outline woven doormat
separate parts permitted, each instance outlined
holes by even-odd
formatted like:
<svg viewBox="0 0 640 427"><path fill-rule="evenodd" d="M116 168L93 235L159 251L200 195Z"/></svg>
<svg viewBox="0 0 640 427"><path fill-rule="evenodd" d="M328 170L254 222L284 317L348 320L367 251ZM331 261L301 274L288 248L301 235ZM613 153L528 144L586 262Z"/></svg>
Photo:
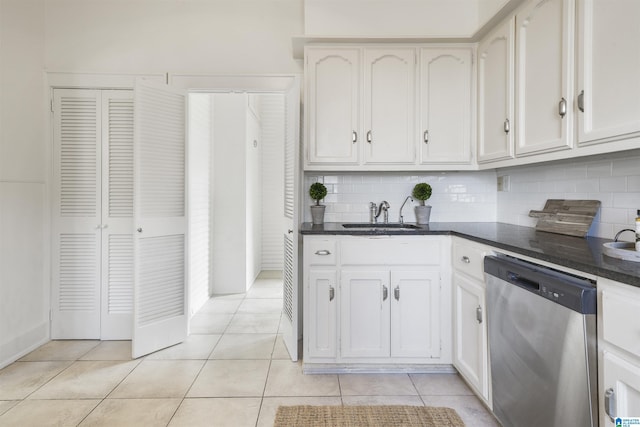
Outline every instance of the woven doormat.
<svg viewBox="0 0 640 427"><path fill-rule="evenodd" d="M280 406L275 417L274 427L368 427L465 427L463 422L454 409L443 407L397 406Z"/></svg>

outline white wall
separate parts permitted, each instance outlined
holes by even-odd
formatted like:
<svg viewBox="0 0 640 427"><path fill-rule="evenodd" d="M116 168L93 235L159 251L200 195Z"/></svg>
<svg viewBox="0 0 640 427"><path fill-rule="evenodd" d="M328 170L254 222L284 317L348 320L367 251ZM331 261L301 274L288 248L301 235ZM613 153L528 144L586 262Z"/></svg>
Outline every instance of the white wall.
<svg viewBox="0 0 640 427"><path fill-rule="evenodd" d="M284 186L284 149L285 113L284 96L280 94L261 95L261 116L263 149L262 156L262 270L283 270L283 250Z"/></svg>
<svg viewBox="0 0 640 427"><path fill-rule="evenodd" d="M213 100L213 172L212 221L212 293L219 294L240 293L246 290L246 224L246 198L245 194L246 184L245 162L246 120L246 96L235 94L216 94Z"/></svg>
<svg viewBox="0 0 640 427"><path fill-rule="evenodd" d="M305 35L340 36L426 36L470 37L478 28L478 0L397 0L393 1L373 0L305 0L304 8L305 22Z"/></svg>
<svg viewBox="0 0 640 427"><path fill-rule="evenodd" d="M246 289L252 285L262 268L262 187L261 183L262 177L262 139L259 119L249 108L246 113L246 138L244 142L246 159L245 171L246 175L246 187L244 191L246 199L246 209L245 213L246 219Z"/></svg>
<svg viewBox="0 0 640 427"><path fill-rule="evenodd" d="M309 206L313 203L308 194L310 184L317 181L324 182L329 192L322 203L326 205L325 222L360 222L369 220L368 202L379 204L383 199L390 203L389 222L397 222L399 218L399 210L406 196L410 195L414 185L419 182L428 182L433 188L432 197L426 202L432 206L431 222L480 222L495 221L497 201L495 171L478 172L391 173L364 173L320 175L316 173L306 173L303 190L306 197L303 206L304 221L311 222ZM416 222L413 208L416 204L409 201L403 211L405 222Z"/></svg>
<svg viewBox="0 0 640 427"><path fill-rule="evenodd" d="M211 189L211 148L213 140L212 115L212 97L207 94L189 94L189 101L188 189L189 241L189 274L190 312L195 313L209 298L210 268L211 258L210 245L211 229L210 203Z"/></svg>
<svg viewBox="0 0 640 427"><path fill-rule="evenodd" d="M303 33L303 0L46 0L46 68L51 71L72 71L126 73L185 72L199 74L235 73L240 74L299 73L302 69L302 63L293 59L291 37Z"/></svg>
<svg viewBox="0 0 640 427"><path fill-rule="evenodd" d="M616 232L625 228L633 228L637 210L640 209L640 150L631 151L583 159L562 161L546 164L504 169L498 171L499 176L506 175L510 177L511 191L498 193L498 221L520 225L534 227L537 219L528 217L529 210L542 210L547 199L587 199L598 200L602 202L600 213L594 221L589 235L606 238L613 238ZM624 240L632 239L632 233L621 235Z"/></svg>
<svg viewBox="0 0 640 427"><path fill-rule="evenodd" d="M47 340L49 335L48 317L49 309L48 266L46 258L48 251L48 239L45 225L48 219L45 187L46 167L45 160L44 127L46 102L43 76L45 49L44 32L44 0L0 0L0 368Z"/></svg>

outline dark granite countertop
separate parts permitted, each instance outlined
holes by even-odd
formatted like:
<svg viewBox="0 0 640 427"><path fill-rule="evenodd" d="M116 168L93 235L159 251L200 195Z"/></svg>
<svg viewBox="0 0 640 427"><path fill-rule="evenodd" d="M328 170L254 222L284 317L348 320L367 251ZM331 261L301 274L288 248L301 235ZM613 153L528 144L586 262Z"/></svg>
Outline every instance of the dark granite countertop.
<svg viewBox="0 0 640 427"><path fill-rule="evenodd" d="M537 231L533 228L500 223L469 223L453 222L451 223L434 223L412 230L348 229L342 227L342 223L326 223L321 226L314 226L309 223L302 223L300 230L301 234L308 235L454 235L526 256L635 286L640 287L640 263L616 259L603 255L603 244L612 240L592 237L582 238Z"/></svg>

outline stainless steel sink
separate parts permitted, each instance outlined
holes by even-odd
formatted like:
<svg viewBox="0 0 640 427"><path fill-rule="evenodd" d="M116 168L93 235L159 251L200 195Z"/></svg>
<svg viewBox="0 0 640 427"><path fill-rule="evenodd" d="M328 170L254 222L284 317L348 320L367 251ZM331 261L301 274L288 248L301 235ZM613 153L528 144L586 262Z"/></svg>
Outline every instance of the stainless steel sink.
<svg viewBox="0 0 640 427"><path fill-rule="evenodd" d="M411 224L389 223L346 223L341 225L345 228L366 228L387 229L418 229L421 227Z"/></svg>

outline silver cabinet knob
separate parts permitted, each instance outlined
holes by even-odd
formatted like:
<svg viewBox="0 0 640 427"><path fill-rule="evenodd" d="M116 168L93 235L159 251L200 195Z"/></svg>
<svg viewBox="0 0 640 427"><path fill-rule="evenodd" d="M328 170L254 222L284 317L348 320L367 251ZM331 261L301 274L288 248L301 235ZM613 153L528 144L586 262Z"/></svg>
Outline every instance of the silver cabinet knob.
<svg viewBox="0 0 640 427"><path fill-rule="evenodd" d="M335 288L332 286L330 286L329 291L329 301L333 301L335 297Z"/></svg>
<svg viewBox="0 0 640 427"><path fill-rule="evenodd" d="M469 264L471 262L469 257L467 256L463 256L461 259L463 263Z"/></svg>
<svg viewBox="0 0 640 427"><path fill-rule="evenodd" d="M355 143L357 142L358 138L357 132L356 131L352 131L352 142Z"/></svg>
<svg viewBox="0 0 640 427"><path fill-rule="evenodd" d="M327 256L331 254L332 253L328 250L319 250L315 252L316 255L323 256Z"/></svg>
<svg viewBox="0 0 640 427"><path fill-rule="evenodd" d="M582 112L584 112L584 90L582 90L578 96L577 101L578 105L578 109Z"/></svg>
<svg viewBox="0 0 640 427"><path fill-rule="evenodd" d="M138 229L137 227L137 232L140 233L142 233L143 230L140 226Z"/></svg>
<svg viewBox="0 0 640 427"><path fill-rule="evenodd" d="M558 106L558 111L561 118L564 118L567 112L567 102L565 98L563 97L559 103Z"/></svg>

